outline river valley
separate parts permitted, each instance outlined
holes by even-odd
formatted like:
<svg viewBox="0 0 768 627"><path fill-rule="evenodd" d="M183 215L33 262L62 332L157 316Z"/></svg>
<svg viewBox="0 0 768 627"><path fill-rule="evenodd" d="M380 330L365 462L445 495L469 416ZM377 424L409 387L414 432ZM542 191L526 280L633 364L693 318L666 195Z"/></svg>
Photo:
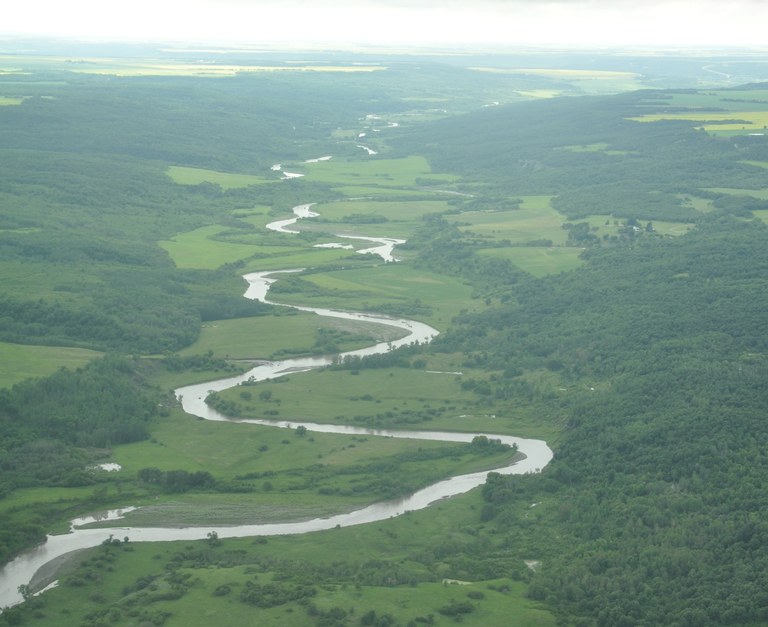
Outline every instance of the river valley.
<svg viewBox="0 0 768 627"><path fill-rule="evenodd" d="M220 538L304 533L373 522L427 507L441 499L464 493L484 483L488 470L447 478L406 497L375 503L358 510L329 517L293 522L229 526L161 527L87 527L95 519L79 519L73 522L70 534L49 535L45 543L24 553L0 569L0 607L12 606L23 600L18 588L30 582L40 568L69 552L96 546L111 536L121 539L127 537L133 542L188 540L204 539L208 533L215 532ZM204 402L209 393L230 388L248 380L261 381L289 372L295 373L329 365L338 357L375 355L405 345L428 342L439 332L430 326L417 321L379 315L300 306L293 308L325 316L365 321L395 327L407 333L399 339L340 354L289 359L261 364L241 375L220 380L182 387L176 390L177 397L188 414L213 421L235 421L279 428L294 428L302 424L309 431L345 434L458 442L470 442L478 433L373 429L342 425L230 418L214 410ZM544 441L491 434L482 434L517 447L519 454L510 465L494 470L501 474L522 474L540 471L552 459L552 452ZM279 278L280 271L248 273L244 278L248 284L244 297L266 302L270 285ZM356 237L352 238L379 244L374 249L368 248L357 252L379 255L385 262L394 261L392 250L401 239ZM267 228L288 233L296 232L287 228L298 220L315 216L308 203L294 208L295 218L271 223ZM109 518L117 519L131 508L110 512ZM334 235L347 238L352 236Z"/></svg>

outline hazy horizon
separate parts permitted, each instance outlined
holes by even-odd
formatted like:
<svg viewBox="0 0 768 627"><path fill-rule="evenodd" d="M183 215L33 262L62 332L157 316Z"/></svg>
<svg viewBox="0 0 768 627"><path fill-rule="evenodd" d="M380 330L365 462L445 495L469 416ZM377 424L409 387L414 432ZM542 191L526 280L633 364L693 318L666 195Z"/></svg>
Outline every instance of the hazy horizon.
<svg viewBox="0 0 768 627"><path fill-rule="evenodd" d="M765 47L764 23L768 17L768 4L757 0L736 0L726 4L709 0L648 0L642 3L629 0L479 0L471 5L453 0L416 0L410 3L399 0L322 0L318 2L286 0L278 4L259 0L136 0L128 4L112 2L108 11L96 0L72 0L66 3L49 0L34 0L6 8L0 37L50 37L123 41L189 41L237 45L385 45L460 46L661 47L665 48L706 47Z"/></svg>

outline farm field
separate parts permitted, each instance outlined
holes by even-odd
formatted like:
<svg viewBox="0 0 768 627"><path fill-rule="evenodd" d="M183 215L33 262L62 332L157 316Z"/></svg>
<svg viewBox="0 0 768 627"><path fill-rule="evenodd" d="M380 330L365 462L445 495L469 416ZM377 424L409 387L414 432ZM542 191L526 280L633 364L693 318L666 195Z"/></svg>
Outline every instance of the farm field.
<svg viewBox="0 0 768 627"><path fill-rule="evenodd" d="M690 121L696 123L696 127L716 136L725 136L749 134L763 135L768 127L768 91L755 89L747 91L734 90L701 92L693 94L674 94L665 97L662 101L649 99L649 105L669 107L670 112L652 113L630 119L642 122L650 122L664 120ZM690 109L687 111L679 111L680 107Z"/></svg>

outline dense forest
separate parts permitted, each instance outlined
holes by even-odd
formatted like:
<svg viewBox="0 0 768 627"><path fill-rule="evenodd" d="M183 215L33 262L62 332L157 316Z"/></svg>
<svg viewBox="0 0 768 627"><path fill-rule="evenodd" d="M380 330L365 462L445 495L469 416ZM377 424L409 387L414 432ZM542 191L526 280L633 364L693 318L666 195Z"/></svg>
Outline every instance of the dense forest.
<svg viewBox="0 0 768 627"><path fill-rule="evenodd" d="M728 194L719 189L765 190L768 137L716 138L686 121L640 123L629 118L666 109L677 90L547 99L481 108L479 100L507 89L506 78L481 79L464 67L425 64L422 69L406 63L378 76L237 76L224 79L77 76L55 71L45 89L30 81L24 106L0 106L0 260L6 280L0 293L0 341L31 345L83 347L107 353L88 365L0 390L0 499L25 488L97 486L99 479L89 469L111 446L147 440L175 403L146 373L191 370L194 361L174 354L198 340L203 322L275 314L275 308L245 300L237 264L207 270L178 268L156 242L202 226L218 223L247 234L250 227L232 215L259 204L279 215L308 198L330 201L338 195L328 184L300 181L226 189L214 184L178 185L165 174L169 164L262 175L276 161L316 157L332 145L341 157L356 154L354 143L332 142L334 132L375 112L407 113L414 90L428 107L428 92L453 79L476 86L482 97L454 96L457 110L393 129L383 157L424 155L436 173L460 175L447 211L426 215L417 233L402 247L413 267L462 278L485 306L460 314L432 344L331 367L350 376L455 354L482 379L462 382L482 406L489 398L560 423L551 464L541 474L509 477L491 473L482 491L483 503L462 526L472 542L437 541L413 556L413 566L372 565L396 575L367 576L379 586L440 580L436 572L475 580L506 577L526 583L528 598L546 604L564 625L743 625L768 623L768 503L767 348L768 340L768 228L753 212L768 208L759 195ZM552 195L552 208L568 219L569 243L584 247L580 268L536 279L507 259L482 255L490 241L456 224L463 214L519 206L524 195ZM70 503L35 510L20 523L11 510L0 516L0 562L44 537L51 518L65 518ZM338 564L292 568L292 573L317 571L343 585L369 583ZM583 220L594 214L622 223L623 237L600 240ZM651 221L686 222L692 230L674 239L655 233ZM168 488L176 472L149 467L136 480ZM278 585L252 583L240 599L255 606ZM276 294L320 289L297 275L276 288ZM195 563L204 566L224 560L213 537ZM380 483L381 497L401 495L406 479ZM288 581L280 588L287 596L310 597L309 587ZM419 460L457 456L459 448L417 453ZM373 460L363 469L374 475L396 470ZM710 201L708 213L694 209L690 196ZM543 79L525 77L517 88L541 87ZM531 551L542 561L535 569L523 566ZM403 453L387 464L409 463L414 455ZM382 219L352 214L359 221L381 224ZM353 624L339 616L317 624ZM100 502L97 490L78 504ZM213 483L210 474L182 475ZM0 621L23 620L22 609ZM455 603L444 616L461 617ZM428 302L408 313L429 313Z"/></svg>
<svg viewBox="0 0 768 627"><path fill-rule="evenodd" d="M436 167L464 175L482 183L484 194L556 194L555 207L573 220L592 214L606 214L643 220L696 220L698 213L685 205L682 195L701 188L724 187L760 189L765 182L764 170L744 161L760 158L766 146L765 137L741 137L733 143L715 140L706 133L693 130L694 124L688 121L666 121L641 125L628 118L667 109L667 102L662 93L655 91L639 91L612 97L585 97L577 99L557 99L508 105L470 114L459 119L439 120L408 131L396 144L403 153L420 152L427 155Z"/></svg>
<svg viewBox="0 0 768 627"><path fill-rule="evenodd" d="M541 409L567 416L563 437L551 466L538 478L499 478L486 486L482 519L493 539L487 558L501 550L512 555L522 538L547 537L555 547L533 578L528 594L557 608L564 624L647 625L761 624L768 619L768 600L765 596L764 514L768 506L762 489L768 473L766 414L766 286L768 229L745 209L766 207L764 202L745 196L715 197L718 210L704 215L682 206L680 195L701 186L764 187L765 171L743 162L765 149L765 137L729 142L712 138L684 123L661 123L650 129L621 119L652 96L643 92L611 98L516 105L464 118L464 124L436 122L403 139L409 150L418 142L429 148L436 163L520 193L543 189L556 195L555 206L574 219L595 211L628 218L693 220L698 227L676 240L638 234L616 245L589 248L584 268L537 281L497 266L492 283L501 303L484 313L460 316L452 330L436 339L431 350L464 353L466 365L485 367L496 373L481 394L510 399L529 391L523 373L538 369L557 374L564 392L539 394ZM456 228L433 220L431 241L451 241L460 258L483 245L461 237ZM473 263L446 264L446 247L424 248L419 262L474 277L479 273ZM631 153L620 158L597 153L567 153L562 145L599 143ZM558 502L538 517L539 528L531 530L521 516L531 502Z"/></svg>
<svg viewBox="0 0 768 627"><path fill-rule="evenodd" d="M467 361L500 372L488 393L503 398L521 388L515 382L525 369L542 368L558 373L572 392L545 401L569 417L555 460L541 477L503 479L485 493L489 506L483 517L493 525L497 543L511 546L523 532L518 528L521 506L541 500L559 502L544 526L558 547L534 578L528 594L553 604L566 616L575 615L600 625L741 624L766 620L764 542L766 501L762 486L768 473L765 381L768 371L766 360L765 276L767 228L761 223L744 223L729 217L714 218L679 240L647 240L630 247L616 247L592 253L584 270L517 286L515 302L457 320L456 329L436 340L434 350L465 352Z"/></svg>

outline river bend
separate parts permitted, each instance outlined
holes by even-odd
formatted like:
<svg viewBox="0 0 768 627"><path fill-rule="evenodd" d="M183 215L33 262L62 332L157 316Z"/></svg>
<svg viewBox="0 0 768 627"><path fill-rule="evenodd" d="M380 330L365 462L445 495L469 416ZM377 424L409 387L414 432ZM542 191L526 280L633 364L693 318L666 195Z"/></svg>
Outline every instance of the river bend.
<svg viewBox="0 0 768 627"><path fill-rule="evenodd" d="M55 559L72 551L97 546L111 535L117 538L129 537L131 541L164 541L204 539L209 532L216 532L220 538L303 533L372 522L400 515L406 512L424 508L441 499L464 493L484 483L488 470L453 477L440 481L406 497L375 503L355 511L322 518L293 522L229 526L161 527L129 527L91 528L83 525L96 521L98 517L74 520L70 534L49 535L45 543L24 553L0 569L0 609L23 601L17 587L29 583L40 568ZM218 413L204 402L209 392L227 389L247 380L261 381L289 372L300 372L329 365L337 357L379 354L404 345L429 342L439 332L425 323L374 314L298 306L291 307L325 316L366 321L396 327L408 333L400 339L341 354L288 359L258 365L244 374L220 380L178 388L176 394L186 412L208 420L240 422L294 429L298 424L317 432L459 442L470 442L478 433L373 429L342 425L250 419L233 419ZM552 452L544 441L488 433L481 434L518 447L523 459L494 471L502 474L520 474L538 472L552 459ZM269 287L281 273L295 270L250 273L244 277L249 286L243 296L273 304L267 298ZM310 203L294 208L295 218L271 223L267 228L284 232L297 232L286 228L300 219L314 217ZM378 254L386 261L393 261L392 248L402 240L354 237L361 240L376 241L380 247L358 251ZM118 519L132 507L106 513L107 519Z"/></svg>

